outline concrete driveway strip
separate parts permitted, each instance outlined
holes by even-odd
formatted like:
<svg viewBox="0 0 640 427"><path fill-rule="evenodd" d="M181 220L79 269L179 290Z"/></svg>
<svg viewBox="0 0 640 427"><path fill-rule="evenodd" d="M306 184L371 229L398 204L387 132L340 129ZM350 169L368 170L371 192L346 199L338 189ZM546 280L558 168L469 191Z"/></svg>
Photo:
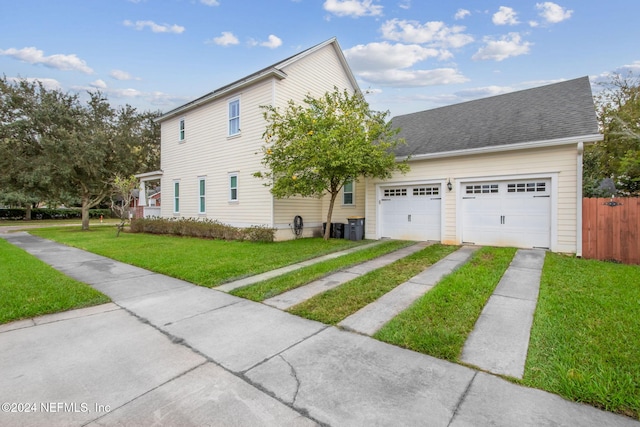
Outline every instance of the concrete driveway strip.
<svg viewBox="0 0 640 427"><path fill-rule="evenodd" d="M421 242L374 259L327 276L300 287L294 289L263 301L266 304L284 310L294 306L314 296L339 286L345 283L371 271L385 266L425 248L432 243L427 242Z"/></svg>
<svg viewBox="0 0 640 427"><path fill-rule="evenodd" d="M537 302L541 273L544 262L545 252L541 250L521 250L516 253L510 265L484 308L464 346L461 358L464 362L477 366L490 372L519 378L523 377L530 336L530 331Z"/></svg>
<svg viewBox="0 0 640 427"><path fill-rule="evenodd" d="M447 426L475 373L471 369L389 345L360 335L329 328L245 373L248 379L272 393L278 398L307 413L319 422L339 426L390 425L414 425Z"/></svg>
<svg viewBox="0 0 640 427"><path fill-rule="evenodd" d="M341 321L338 326L367 335L372 335L394 317L407 308L415 301L431 289L445 276L449 274L466 262L477 248L473 247L463 247L439 261L422 272L392 290L380 298Z"/></svg>
<svg viewBox="0 0 640 427"><path fill-rule="evenodd" d="M16 412L0 412L0 425L46 426L61 425L82 425L124 405L143 394L205 363L206 359L184 347L173 344L165 335L148 325L143 324L122 309L113 310L113 304L105 304L105 312L96 312L96 308L78 310L48 317L49 322L30 327L0 333L0 403L16 403ZM29 404L29 410L25 409L24 404ZM18 404L24 405L18 411Z"/></svg>

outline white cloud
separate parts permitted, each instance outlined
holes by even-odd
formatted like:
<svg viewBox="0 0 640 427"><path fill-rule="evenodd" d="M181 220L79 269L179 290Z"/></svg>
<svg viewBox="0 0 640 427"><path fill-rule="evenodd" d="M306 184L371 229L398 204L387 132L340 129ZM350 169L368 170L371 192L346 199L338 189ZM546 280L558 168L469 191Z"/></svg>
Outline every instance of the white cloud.
<svg viewBox="0 0 640 427"><path fill-rule="evenodd" d="M39 82L45 89L52 90L56 90L61 89L61 85L59 81L49 78L31 78L11 77L7 77L7 80L18 83L19 81L24 80L32 83Z"/></svg>
<svg viewBox="0 0 640 427"><path fill-rule="evenodd" d="M268 40L268 41L260 43L261 46L266 47L272 49L274 49L282 45L282 40L278 37L274 35L269 35Z"/></svg>
<svg viewBox="0 0 640 427"><path fill-rule="evenodd" d="M109 73L110 77L114 78L114 79L123 81L130 80L141 80L140 78L134 77L129 73L125 71L116 69L114 69Z"/></svg>
<svg viewBox="0 0 640 427"><path fill-rule="evenodd" d="M407 10L411 8L411 0L401 0L398 4L398 6L402 9L403 9Z"/></svg>
<svg viewBox="0 0 640 427"><path fill-rule="evenodd" d="M43 51L33 47L26 47L21 49L12 48L4 50L0 50L0 55L8 56L19 60L33 64L41 64L47 67L67 71L79 71L88 74L92 74L93 70L87 66L86 62L78 57L74 54L67 55L61 54L57 54L45 56Z"/></svg>
<svg viewBox="0 0 640 427"><path fill-rule="evenodd" d="M324 10L338 16L350 16L354 17L369 16L382 16L383 6L373 4L373 0L326 0L323 5Z"/></svg>
<svg viewBox="0 0 640 427"><path fill-rule="evenodd" d="M409 69L416 64L430 58L436 58L449 57L450 53L439 49L424 47L417 44L392 44L388 42L372 43L365 45L358 45L346 50L344 54L355 74L360 78L370 83L398 87L417 87L441 84L460 83L468 80L457 70L452 68L444 68L425 70Z"/></svg>
<svg viewBox="0 0 640 427"><path fill-rule="evenodd" d="M139 31L149 27L153 33L169 33L180 34L185 31L185 27L179 25L173 24L174 25L166 24L158 24L152 21L147 20L145 21L136 21L135 23L129 20L125 20L122 24L128 27L132 27Z"/></svg>
<svg viewBox="0 0 640 427"><path fill-rule="evenodd" d="M221 36L216 37L211 40L206 41L205 43L211 43L223 46L235 45L239 44L239 40L233 33L224 31L226 32L221 32Z"/></svg>
<svg viewBox="0 0 640 427"><path fill-rule="evenodd" d="M496 25L515 25L520 23L517 18L517 12L513 9L509 7L500 6L498 12L495 13L492 18L492 22Z"/></svg>
<svg viewBox="0 0 640 427"><path fill-rule="evenodd" d="M472 57L473 60L490 60L501 61L508 58L525 54L527 54L532 43L523 41L519 33L510 33L497 40L490 37L485 37L484 40L486 45L478 50Z"/></svg>
<svg viewBox="0 0 640 427"><path fill-rule="evenodd" d="M100 79L97 80L89 84L92 88L97 88L95 89L103 90L107 88L107 83Z"/></svg>
<svg viewBox="0 0 640 427"><path fill-rule="evenodd" d="M395 69L380 71L369 71L359 73L359 77L366 81L371 83L397 87L420 87L436 85L442 85L467 82L469 80L457 70L452 68L439 68L441 69L421 70L407 70Z"/></svg>
<svg viewBox="0 0 640 427"><path fill-rule="evenodd" d="M533 28L535 28L539 26L540 25L539 22L532 20L528 22L529 26Z"/></svg>
<svg viewBox="0 0 640 427"><path fill-rule="evenodd" d="M219 4L220 4L218 0L200 0L200 4L201 3L208 6L219 6Z"/></svg>
<svg viewBox="0 0 640 427"><path fill-rule="evenodd" d="M430 44L435 47L445 47L458 48L470 43L474 40L472 36L464 33L465 26L455 26L449 27L441 21L432 21L421 24L417 21L393 19L385 22L381 27L383 37L389 40L400 41L410 43Z"/></svg>
<svg viewBox="0 0 640 427"><path fill-rule="evenodd" d="M397 68L406 68L410 67L416 63L427 59L431 57L438 57L441 53L438 49L426 48L416 44L391 44L387 42L379 43L375 42L364 45L358 45L344 51L345 56L349 62L350 66L355 72L368 70L369 71L387 70Z"/></svg>
<svg viewBox="0 0 640 427"><path fill-rule="evenodd" d="M573 13L573 10L569 10L552 2L546 2L542 3L537 3L536 8L540 11L539 15L545 19L549 23L557 23L561 22L570 18Z"/></svg>
<svg viewBox="0 0 640 427"><path fill-rule="evenodd" d="M454 16L455 21L456 20L460 20L463 19L471 14L472 13L468 10L464 9L458 9L458 10Z"/></svg>

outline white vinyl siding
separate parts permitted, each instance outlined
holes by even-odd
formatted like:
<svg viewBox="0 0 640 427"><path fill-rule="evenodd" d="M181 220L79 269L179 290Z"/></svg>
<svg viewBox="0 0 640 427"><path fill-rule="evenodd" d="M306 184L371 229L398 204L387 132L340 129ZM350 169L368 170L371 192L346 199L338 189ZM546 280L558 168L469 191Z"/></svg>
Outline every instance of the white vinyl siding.
<svg viewBox="0 0 640 427"><path fill-rule="evenodd" d="M199 204L199 214L205 214L206 212L206 178L204 177L198 177L199 196L198 200Z"/></svg>
<svg viewBox="0 0 640 427"><path fill-rule="evenodd" d="M229 101L228 105L229 115L229 129L228 136L234 136L240 133L240 98L236 98Z"/></svg>

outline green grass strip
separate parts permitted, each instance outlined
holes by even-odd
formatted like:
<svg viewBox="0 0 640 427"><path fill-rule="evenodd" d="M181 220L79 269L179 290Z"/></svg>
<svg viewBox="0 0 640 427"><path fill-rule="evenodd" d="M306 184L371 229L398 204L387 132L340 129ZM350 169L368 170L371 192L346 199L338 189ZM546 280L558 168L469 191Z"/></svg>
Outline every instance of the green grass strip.
<svg viewBox="0 0 640 427"><path fill-rule="evenodd" d="M299 316L329 324L336 324L363 307L376 300L389 291L408 280L439 260L458 249L458 246L447 246L439 244L435 244L382 268L370 272L333 289L327 291L289 309L288 312Z"/></svg>
<svg viewBox="0 0 640 427"><path fill-rule="evenodd" d="M532 329L528 356L523 383L527 385L547 390L573 400L585 403L640 419L640 266L623 265L593 260L586 260L549 253L546 257L537 309Z"/></svg>
<svg viewBox="0 0 640 427"><path fill-rule="evenodd" d="M416 242L406 241L395 241L393 240L380 243L370 248L363 249L337 258L325 261L287 273L277 277L257 283L253 285L237 289L229 293L234 295L256 301L262 301L290 290L304 285L321 278L332 272L361 263L411 245Z"/></svg>
<svg viewBox="0 0 640 427"><path fill-rule="evenodd" d="M512 259L516 251L512 248L500 248L484 247L475 252L469 262L442 280L431 290L406 310L390 321L374 335L376 339L424 353L446 360L457 361L465 342L482 310Z"/></svg>
<svg viewBox="0 0 640 427"><path fill-rule="evenodd" d="M88 286L66 276L19 248L12 245L3 239L0 240L0 324L20 319L105 303L111 301L108 297Z"/></svg>
<svg viewBox="0 0 640 427"><path fill-rule="evenodd" d="M116 227L96 227L84 232L77 227L40 228L30 233L63 243L120 261L206 287L214 287L226 282L261 273L312 258L366 243L366 241L352 241L344 239L330 239L326 241L320 238L309 238L270 243L215 240L159 235L123 233L116 237Z"/></svg>

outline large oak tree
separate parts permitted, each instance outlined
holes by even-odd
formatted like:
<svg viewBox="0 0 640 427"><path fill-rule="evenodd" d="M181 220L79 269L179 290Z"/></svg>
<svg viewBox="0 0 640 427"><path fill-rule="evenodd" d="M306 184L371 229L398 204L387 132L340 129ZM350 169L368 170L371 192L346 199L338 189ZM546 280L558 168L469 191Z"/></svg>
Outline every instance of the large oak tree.
<svg viewBox="0 0 640 427"><path fill-rule="evenodd" d="M128 176L137 172L157 169L159 165L159 128L153 121L155 114L148 112L141 113L129 106L113 108L101 92L88 93L89 101L83 102L78 95L44 87L41 83L24 80L10 81L6 77L0 80L0 191L5 193L16 192L41 200L54 200L64 202L78 200L82 207L82 229L89 229L89 209L98 205L113 191L112 182L115 175Z"/></svg>

